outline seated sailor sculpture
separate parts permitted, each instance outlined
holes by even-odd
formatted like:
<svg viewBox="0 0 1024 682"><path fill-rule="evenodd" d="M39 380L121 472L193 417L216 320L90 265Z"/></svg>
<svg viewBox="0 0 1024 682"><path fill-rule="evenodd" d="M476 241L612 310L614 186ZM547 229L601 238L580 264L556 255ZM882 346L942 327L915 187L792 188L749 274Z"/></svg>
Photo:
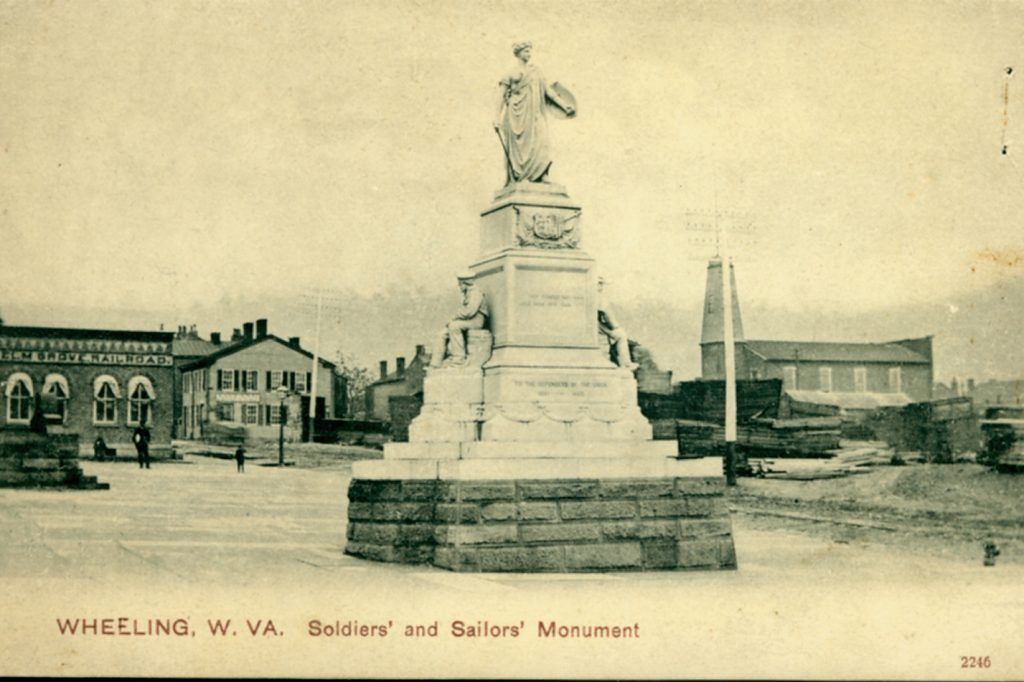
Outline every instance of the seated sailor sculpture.
<svg viewBox="0 0 1024 682"><path fill-rule="evenodd" d="M460 306L454 318L448 322L445 328L441 333L433 349L430 368L439 368L443 365L452 366L460 366L465 364L467 359L467 334L469 330L485 329L490 314L485 294L474 286L475 275L470 270L459 274L457 278L462 297Z"/></svg>
<svg viewBox="0 0 1024 682"><path fill-rule="evenodd" d="M605 282L604 277L598 277L597 281L598 293L598 323L600 332L606 336L614 349L617 364L621 367L632 370L637 369L637 364L633 362L629 348L628 335L624 329L619 325L610 308L607 304L603 293Z"/></svg>

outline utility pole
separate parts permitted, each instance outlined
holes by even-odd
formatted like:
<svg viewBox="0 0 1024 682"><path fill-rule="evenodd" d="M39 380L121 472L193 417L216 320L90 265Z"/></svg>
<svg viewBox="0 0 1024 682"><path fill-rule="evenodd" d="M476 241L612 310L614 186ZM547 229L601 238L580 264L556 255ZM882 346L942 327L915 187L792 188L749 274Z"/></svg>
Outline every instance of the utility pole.
<svg viewBox="0 0 1024 682"><path fill-rule="evenodd" d="M692 212L687 215L690 230L697 232L712 232L714 237L715 257L721 261L722 280L721 285L723 324L723 340L725 379L724 433L725 447L723 462L724 475L728 486L736 486L737 402L735 344L735 331L733 323L732 280L733 265L730 247L730 232L751 233L753 220L747 215L730 211L718 211L716 196L715 209L710 215L705 212Z"/></svg>
<svg viewBox="0 0 1024 682"><path fill-rule="evenodd" d="M318 290L317 296L316 329L311 375L311 385L308 387L310 396L308 422L309 442L314 442L318 380L319 353L321 330L322 302L323 297L322 292Z"/></svg>
<svg viewBox="0 0 1024 682"><path fill-rule="evenodd" d="M321 348L321 338L326 331L329 341L333 332L337 333L337 325L347 302L347 296L343 292L317 286L315 295L308 291L299 293L299 307L305 312L312 312L314 308L316 317L312 367L310 374L308 428L309 438L311 442L315 435L316 404L319 387ZM334 384L332 375L332 386L325 394L325 399L333 396ZM328 322L325 330L323 316L325 309L328 315ZM327 411L333 414L333 403L328 402Z"/></svg>
<svg viewBox="0 0 1024 682"><path fill-rule="evenodd" d="M723 333L725 376L725 412L724 416L725 442L724 470L727 486L736 486L736 468L737 408L735 354L731 278L732 280L732 261L726 246L726 232L718 229L719 246L721 251L722 269L723 323Z"/></svg>

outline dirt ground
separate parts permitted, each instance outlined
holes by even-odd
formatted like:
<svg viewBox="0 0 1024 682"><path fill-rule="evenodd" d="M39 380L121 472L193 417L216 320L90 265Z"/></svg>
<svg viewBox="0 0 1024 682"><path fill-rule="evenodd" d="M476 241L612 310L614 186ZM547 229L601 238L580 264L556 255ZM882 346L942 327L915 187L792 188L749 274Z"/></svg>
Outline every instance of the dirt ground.
<svg viewBox="0 0 1024 682"><path fill-rule="evenodd" d="M984 541L995 541L1001 551L996 563L1024 563L1024 475L1002 474L976 463L938 464L910 463L904 466L863 467L857 475L821 480L795 480L740 478L737 487L730 490L730 507L747 526L765 531L779 530L804 534L840 543L864 543L898 547L903 551L981 563ZM348 476L353 461L382 458L380 449L353 445L285 444L285 460L298 469L326 469ZM252 466L271 464L278 462L277 444L269 443L248 451ZM233 449L179 443L187 454L231 458ZM779 460L778 468L815 465L815 461Z"/></svg>
<svg viewBox="0 0 1024 682"><path fill-rule="evenodd" d="M82 462L85 472L111 484L109 491L0 490L0 614L0 675L289 676L668 678L1015 679L1024 669L1019 643L1024 610L1019 588L1024 570L1012 543L995 569L982 567L980 548L946 527L950 515L932 520L938 535L920 533L917 518L959 494L965 515L986 508L978 493L1014 495L1019 483L974 468L885 467L855 478L813 482L742 480L731 496L739 571L566 574L454 574L431 567L374 563L343 554L351 453L287 451L290 467L259 466L259 459L239 474L230 458L191 455L141 471L131 462ZM57 624L71 618L185 619L191 633L179 638L63 635ZM550 640L538 636L537 622L572 624L638 624L643 637L629 640ZM320 637L310 633L311 621L395 625L388 638ZM509 640L454 637L449 626L454 622L522 625L524 636ZM404 626L440 623L441 635L420 640L400 634ZM219 638L208 623L228 618L237 632ZM963 668L967 655L990 658L990 668ZM278 634L251 633L252 623L275 622ZM858 495L877 505L873 517L856 505ZM968 485L938 484L961 476Z"/></svg>
<svg viewBox="0 0 1024 682"><path fill-rule="evenodd" d="M285 443L285 460L288 465L303 469L315 469L324 468L349 470L353 461L382 458L384 453L381 449L357 445ZM231 447L211 445L186 441L177 441L174 448L181 454L202 457L233 460L235 449ZM255 466L274 465L279 461L278 445L272 441L255 446L246 447L246 460Z"/></svg>
<svg viewBox="0 0 1024 682"><path fill-rule="evenodd" d="M867 473L826 480L807 481L743 478L730 494L732 509L760 529L782 528L827 537L837 542L866 541L898 545L907 550L982 561L984 541L995 540L1001 551L998 562L1024 563L1024 476L998 473L982 465L962 463L872 467Z"/></svg>

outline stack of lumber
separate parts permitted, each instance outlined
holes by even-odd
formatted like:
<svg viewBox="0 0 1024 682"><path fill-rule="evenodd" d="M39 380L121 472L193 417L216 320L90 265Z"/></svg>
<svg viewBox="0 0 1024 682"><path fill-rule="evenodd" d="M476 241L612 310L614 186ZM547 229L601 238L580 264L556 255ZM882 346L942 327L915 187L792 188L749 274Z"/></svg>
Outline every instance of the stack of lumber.
<svg viewBox="0 0 1024 682"><path fill-rule="evenodd" d="M844 448L836 452L834 457L828 460L811 462L790 460L782 464L770 459L750 459L749 464L752 474L757 477L787 480L821 480L868 473L870 467L889 463L894 452L883 443L869 444L851 448Z"/></svg>
<svg viewBox="0 0 1024 682"><path fill-rule="evenodd" d="M748 436L744 443L752 449L780 451L785 455L828 456L828 452L839 448L841 421L838 417L823 417L819 418L784 419L754 419L747 428Z"/></svg>
<svg viewBox="0 0 1024 682"><path fill-rule="evenodd" d="M759 418L737 426L737 448L746 453L768 452L777 457L832 457L834 451L840 447L840 419L832 417L826 418L776 419ZM724 425L686 420L676 420L676 429L680 452L720 452L724 444Z"/></svg>
<svg viewBox="0 0 1024 682"><path fill-rule="evenodd" d="M1016 470L1024 468L1024 419L1006 407L999 412L990 407L985 418L980 423L984 438L984 447L979 460L1003 470ZM1003 416L1003 413L1008 413L1013 416Z"/></svg>

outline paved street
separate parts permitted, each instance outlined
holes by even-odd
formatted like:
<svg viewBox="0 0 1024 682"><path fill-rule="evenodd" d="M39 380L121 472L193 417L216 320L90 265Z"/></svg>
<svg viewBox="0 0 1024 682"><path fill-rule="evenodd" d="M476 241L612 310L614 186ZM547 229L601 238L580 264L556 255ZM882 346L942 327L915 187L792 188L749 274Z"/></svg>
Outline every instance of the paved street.
<svg viewBox="0 0 1024 682"><path fill-rule="evenodd" d="M1019 676L1024 668L1019 642L1024 621L1023 571L1016 564L984 569L979 561L969 564L862 543L834 544L825 539L778 531L755 530L741 516L733 519L740 570L733 572L560 575L467 575L426 568L371 563L344 556L346 469L276 469L249 463L245 474L236 474L231 461L189 456L183 463L159 463L147 472L125 463L83 463L86 472L112 484L109 491L0 490L0 571L5 583L0 609L7 620L0 638L0 673L250 674L265 675L422 674L756 676L866 676L1000 678ZM187 641L138 638L60 636L54 619L77 617L170 618L187 617L196 634ZM552 640L538 637L536 622L552 620L568 623L640 623L638 640ZM312 637L310 622L391 624L390 638ZM448 630L452 621L523 624L519 638L457 638ZM404 625L439 623L440 635L430 639L399 638ZM232 618L240 631L229 640L210 635L207 619ZM240 623L271 618L284 635L253 635ZM961 669L960 655L989 656L996 663L988 669Z"/></svg>

